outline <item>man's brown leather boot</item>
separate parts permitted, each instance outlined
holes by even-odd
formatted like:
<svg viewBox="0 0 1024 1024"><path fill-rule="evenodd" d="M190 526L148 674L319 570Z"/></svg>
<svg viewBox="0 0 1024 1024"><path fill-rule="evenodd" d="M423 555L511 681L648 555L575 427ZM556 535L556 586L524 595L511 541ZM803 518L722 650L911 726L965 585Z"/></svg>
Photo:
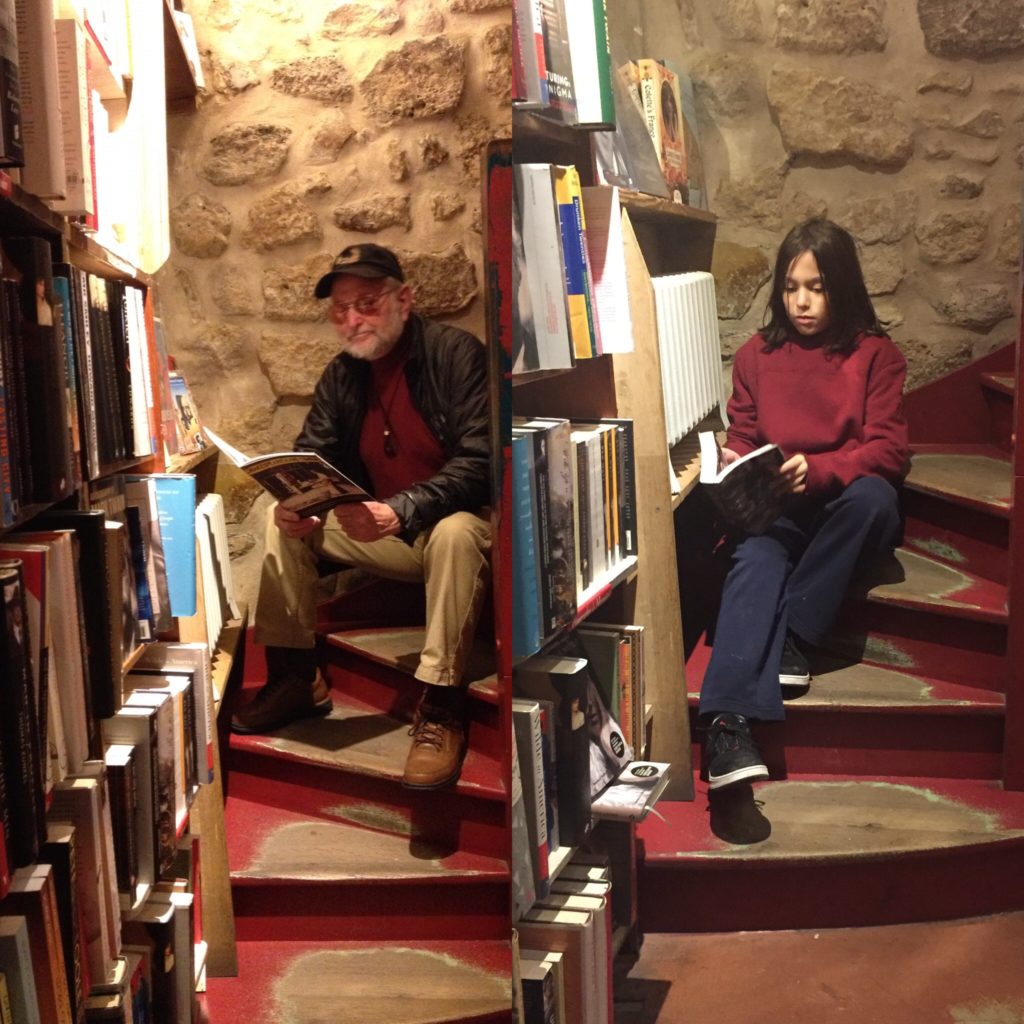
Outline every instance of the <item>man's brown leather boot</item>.
<svg viewBox="0 0 1024 1024"><path fill-rule="evenodd" d="M271 732L302 718L328 715L333 707L329 689L317 665L314 650L267 647L266 651L268 668L268 680L251 701L233 715L231 723L232 731L243 734Z"/></svg>
<svg viewBox="0 0 1024 1024"><path fill-rule="evenodd" d="M452 784L458 779L466 748L466 735L462 699L453 699L451 707L436 707L422 700L409 733L413 738L403 777L403 784L406 788L430 790Z"/></svg>

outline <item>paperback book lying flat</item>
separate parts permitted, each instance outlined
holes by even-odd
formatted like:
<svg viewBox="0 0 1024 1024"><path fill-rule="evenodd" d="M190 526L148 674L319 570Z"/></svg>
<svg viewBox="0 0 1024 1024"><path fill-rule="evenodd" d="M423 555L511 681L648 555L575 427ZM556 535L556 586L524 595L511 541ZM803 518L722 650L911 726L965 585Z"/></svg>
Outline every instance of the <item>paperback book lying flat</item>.
<svg viewBox="0 0 1024 1024"><path fill-rule="evenodd" d="M373 500L369 494L315 452L296 452L276 453L249 458L215 434L211 429L205 428L208 436L232 461L279 501L281 505L304 516L317 515L343 503L365 502Z"/></svg>
<svg viewBox="0 0 1024 1024"><path fill-rule="evenodd" d="M699 436L701 461L700 482L706 485L706 492L721 514L731 525L752 534L763 533L782 512L785 504L786 496L778 487L778 471L784 460L781 450L774 444L765 445L726 466L722 462L721 450L712 431L700 431Z"/></svg>

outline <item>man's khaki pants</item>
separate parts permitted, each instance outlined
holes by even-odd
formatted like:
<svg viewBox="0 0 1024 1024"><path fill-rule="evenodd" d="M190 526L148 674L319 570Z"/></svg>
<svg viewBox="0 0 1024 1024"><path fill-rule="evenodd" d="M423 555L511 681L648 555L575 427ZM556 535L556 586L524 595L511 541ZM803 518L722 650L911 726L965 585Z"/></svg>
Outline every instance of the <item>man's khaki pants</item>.
<svg viewBox="0 0 1024 1024"><path fill-rule="evenodd" d="M315 644L317 564L320 557L361 568L381 577L401 581L426 583L426 636L415 677L427 684L460 686L490 578L491 527L486 516L459 511L419 534L412 546L394 536L368 543L351 540L330 512L323 517L323 525L304 539L293 540L276 527L272 505L268 510L264 561L254 626L255 642L269 646L311 649Z"/></svg>

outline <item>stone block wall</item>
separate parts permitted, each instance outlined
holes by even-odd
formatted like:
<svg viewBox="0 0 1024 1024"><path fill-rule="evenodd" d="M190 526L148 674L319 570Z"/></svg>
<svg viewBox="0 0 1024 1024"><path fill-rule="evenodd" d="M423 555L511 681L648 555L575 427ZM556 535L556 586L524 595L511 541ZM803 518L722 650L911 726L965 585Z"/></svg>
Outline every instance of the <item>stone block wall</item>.
<svg viewBox="0 0 1024 1024"><path fill-rule="evenodd" d="M172 114L168 126L172 252L156 279L168 347L189 379L203 420L250 454L291 448L322 368L336 352L335 335L311 289L339 249L355 241L374 241L396 249L416 291L418 310L484 335L480 161L484 143L510 134L511 1L499 0L190 0L206 83L195 110ZM226 495L237 588L246 601L254 598L263 505L262 491L240 473Z"/></svg>
<svg viewBox="0 0 1024 1024"><path fill-rule="evenodd" d="M648 56L665 57L694 78L710 204L719 217L714 269L719 298L723 345L728 356L761 325L768 296L767 282L779 241L793 223L823 213L848 228L858 240L865 274L877 311L909 359L909 386L925 382L1016 338L1022 168L1024 152L1024 0L627 0L614 10L633 19Z"/></svg>

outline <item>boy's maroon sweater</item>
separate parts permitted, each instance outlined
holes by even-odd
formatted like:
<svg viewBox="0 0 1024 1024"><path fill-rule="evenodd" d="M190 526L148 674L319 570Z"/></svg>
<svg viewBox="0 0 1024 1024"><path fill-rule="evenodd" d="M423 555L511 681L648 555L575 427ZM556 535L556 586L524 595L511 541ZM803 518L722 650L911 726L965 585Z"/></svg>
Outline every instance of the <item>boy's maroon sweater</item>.
<svg viewBox="0 0 1024 1024"><path fill-rule="evenodd" d="M733 373L734 390L728 404L729 426L726 446L742 455L770 442L778 445L787 458L800 452L808 458L807 494L824 495L837 492L861 476L875 475L895 482L905 474L909 449L902 400L907 361L892 340L884 336L862 335L854 352L848 355L830 354L811 339L790 338L777 349L767 354L763 337L757 333L737 351Z"/></svg>

